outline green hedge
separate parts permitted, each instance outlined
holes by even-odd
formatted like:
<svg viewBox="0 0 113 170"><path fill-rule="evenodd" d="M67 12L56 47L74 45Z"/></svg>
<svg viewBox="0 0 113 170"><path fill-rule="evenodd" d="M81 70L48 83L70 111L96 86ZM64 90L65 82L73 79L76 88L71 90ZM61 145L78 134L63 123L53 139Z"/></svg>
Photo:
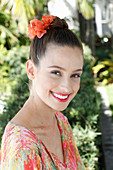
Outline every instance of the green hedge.
<svg viewBox="0 0 113 170"><path fill-rule="evenodd" d="M99 159L99 151L98 147L101 145L101 141L99 136L99 123L100 107L101 99L100 101L100 96L97 92L95 88L95 83L92 75L92 71L90 63L91 63L91 53L90 49L86 46L84 44L84 49L85 53L84 58L84 72L81 79L81 88L76 96L73 100L69 105L69 106L63 113L67 116L72 127L76 142L81 156L85 165L89 167L89 169L93 170L94 169L98 170L99 168L98 157ZM28 97L29 96L28 83L28 79L25 73L22 75L18 76L16 83L13 87L11 91L11 94L7 100L7 104L4 111L2 115L0 115L0 137L2 137L3 132L6 125L9 120L16 114Z"/></svg>
<svg viewBox="0 0 113 170"><path fill-rule="evenodd" d="M19 77L25 74L26 74L25 63L27 61L29 53L29 46L18 46L14 47L10 50L8 50L2 45L0 45L0 91L2 94L6 93L10 93L11 91L12 86L14 86L15 85L18 78Z"/></svg>

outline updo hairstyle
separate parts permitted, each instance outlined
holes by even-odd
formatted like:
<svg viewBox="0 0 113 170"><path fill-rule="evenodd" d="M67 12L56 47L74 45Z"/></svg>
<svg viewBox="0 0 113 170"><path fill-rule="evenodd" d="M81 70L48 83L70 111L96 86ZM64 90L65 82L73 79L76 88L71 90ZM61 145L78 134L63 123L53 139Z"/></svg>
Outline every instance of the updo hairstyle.
<svg viewBox="0 0 113 170"><path fill-rule="evenodd" d="M69 29L68 30L68 25L64 19L60 19L59 17L56 17L53 21L46 33L40 38L39 39L36 35L35 37L32 41L30 47L30 54L29 59L31 59L34 63L37 66L39 63L39 61L41 58L45 53L48 43L51 43L56 44L60 46L64 46L66 45L70 47L78 47L81 51L83 54L83 49L82 44L78 37Z"/></svg>

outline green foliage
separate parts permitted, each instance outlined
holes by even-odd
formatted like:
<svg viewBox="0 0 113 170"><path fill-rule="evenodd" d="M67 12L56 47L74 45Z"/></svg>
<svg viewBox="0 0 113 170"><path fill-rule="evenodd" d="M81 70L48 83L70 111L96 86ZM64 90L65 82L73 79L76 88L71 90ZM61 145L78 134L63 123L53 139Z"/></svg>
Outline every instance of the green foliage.
<svg viewBox="0 0 113 170"><path fill-rule="evenodd" d="M0 92L4 94L5 93L10 92L11 88L12 88L11 86L15 85L16 82L18 78L19 75L19 77L25 74L26 71L25 66L25 62L27 61L29 53L29 48L28 46L24 46L18 47L20 46L14 47L10 50L7 50L2 44L0 47L0 80L1 78L0 85Z"/></svg>
<svg viewBox="0 0 113 170"><path fill-rule="evenodd" d="M82 159L84 163L89 169L89 170L93 170L97 169L98 165L98 150L95 144L95 138L100 134L95 131L97 130L91 129L89 130L90 127L86 126L85 129L83 128L78 124L74 127L73 132L76 142L77 145L80 153L82 155Z"/></svg>
<svg viewBox="0 0 113 170"><path fill-rule="evenodd" d="M4 5L2 8L0 5L0 45L4 45L4 48L5 46L8 50L10 49L18 44L19 45L28 45L30 41L26 36L21 34L19 31L17 22L14 19L12 14L11 16L11 12L7 9L7 5Z"/></svg>
<svg viewBox="0 0 113 170"><path fill-rule="evenodd" d="M8 48L12 42L13 46L15 43L18 43L18 40L16 36L16 31L15 33L14 28L11 15L10 12L11 11L0 9L0 44L4 44L5 45L7 43ZM16 23L15 24L16 26Z"/></svg>
<svg viewBox="0 0 113 170"><path fill-rule="evenodd" d="M17 81L15 85L15 86L12 87L10 96L7 99L3 100L7 103L4 109L4 110L3 114L0 114L0 138L1 138L4 131L4 129L8 121L11 120L12 116L13 118L14 116L20 109L23 105L24 103L27 99L29 94L28 85L28 79L25 73L24 75L20 76L22 75L19 76Z"/></svg>
<svg viewBox="0 0 113 170"><path fill-rule="evenodd" d="M110 36L104 35L106 36L101 37L101 38L97 36L96 39L96 56L92 63L92 69L94 76L99 84L100 83L101 83L105 85L108 84L113 83L113 54L111 48L111 40Z"/></svg>
<svg viewBox="0 0 113 170"><path fill-rule="evenodd" d="M113 83L113 54L110 54L108 59L101 61L97 61L99 62L95 65L94 65L93 69L93 73L98 76L98 81L101 81L104 85L107 84Z"/></svg>
<svg viewBox="0 0 113 170"><path fill-rule="evenodd" d="M7 0L2 0L2 4L6 5L6 7L10 9L10 10L13 14L13 18L18 20L18 26L21 33L25 33L27 32L28 20L32 18L31 17L35 16L34 3L35 2L31 0L27 1L29 0L11 0L5 1Z"/></svg>

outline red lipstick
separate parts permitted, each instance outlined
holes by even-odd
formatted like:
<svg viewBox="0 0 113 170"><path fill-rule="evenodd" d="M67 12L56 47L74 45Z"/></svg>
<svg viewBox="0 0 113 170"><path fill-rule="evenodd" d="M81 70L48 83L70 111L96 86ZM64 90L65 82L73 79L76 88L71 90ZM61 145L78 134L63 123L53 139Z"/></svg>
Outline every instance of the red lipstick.
<svg viewBox="0 0 113 170"><path fill-rule="evenodd" d="M70 94L62 94L62 93L57 93L52 91L51 93L53 97L58 100L59 102L66 102L68 99L69 98ZM62 98L62 97L66 97L66 98ZM67 97L66 96L67 96Z"/></svg>

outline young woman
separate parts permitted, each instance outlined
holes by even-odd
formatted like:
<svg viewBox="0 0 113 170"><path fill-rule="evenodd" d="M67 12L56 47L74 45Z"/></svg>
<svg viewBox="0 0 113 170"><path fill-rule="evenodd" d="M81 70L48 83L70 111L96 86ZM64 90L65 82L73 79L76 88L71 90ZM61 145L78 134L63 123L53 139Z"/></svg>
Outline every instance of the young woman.
<svg viewBox="0 0 113 170"><path fill-rule="evenodd" d="M21 109L11 121L6 126L2 141L1 154L1 169L4 170L61 170L84 170L85 168L81 161L81 159L75 143L73 135L72 130L66 117L60 112L67 108L68 105L78 92L80 85L80 78L82 73L83 63L83 52L82 45L80 41L72 31L68 29L68 25L64 20L57 17L49 15L42 16L42 21L35 19L31 21L28 27L29 36L32 40L30 48L30 57L27 63L27 73L29 80L31 80L30 96L24 105Z"/></svg>

